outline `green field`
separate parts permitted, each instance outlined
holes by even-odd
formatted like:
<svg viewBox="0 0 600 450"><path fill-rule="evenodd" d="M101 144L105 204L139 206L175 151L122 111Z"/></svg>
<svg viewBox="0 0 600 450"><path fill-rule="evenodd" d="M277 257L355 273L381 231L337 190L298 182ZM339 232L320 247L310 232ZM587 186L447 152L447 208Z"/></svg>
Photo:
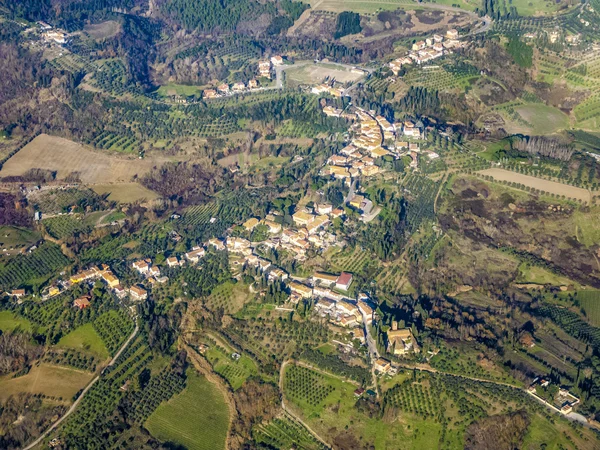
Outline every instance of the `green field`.
<svg viewBox="0 0 600 450"><path fill-rule="evenodd" d="M243 384L246 379L252 375L256 375L258 371L254 362L247 356L243 355L240 359L236 361L231 357L232 351L216 346L211 346L206 353L206 357L213 367L214 371L223 376L229 383L234 390L239 389Z"/></svg>
<svg viewBox="0 0 600 450"><path fill-rule="evenodd" d="M188 374L187 386L183 392L176 395L167 402L161 404L147 420L145 426L153 436L164 442L170 442L178 444L189 450L211 450L224 449L229 423L228 408L220 392L205 377L201 376L190 370Z"/></svg>
<svg viewBox="0 0 600 450"><path fill-rule="evenodd" d="M176 84L168 84L160 86L156 92L161 96L166 97L174 95L177 95L185 97L193 95L201 95L203 87L197 86L184 85Z"/></svg>
<svg viewBox="0 0 600 450"><path fill-rule="evenodd" d="M95 330L92 324L88 323L78 328L61 338L57 345L60 347L72 348L81 351L92 353L99 356L100 358L105 359L109 357L109 354L102 340Z"/></svg>
<svg viewBox="0 0 600 450"><path fill-rule="evenodd" d="M544 268L528 264L529 263L522 263L519 267L519 275L516 280L521 283L529 283L558 286L564 286L573 284L573 281L565 277L556 274Z"/></svg>
<svg viewBox="0 0 600 450"><path fill-rule="evenodd" d="M318 10L322 10L335 12L352 11L362 13L373 13L382 10L394 10L399 8L408 10L431 9L435 9L436 5L453 6L458 4L461 10L470 11L481 5L474 0L438 0L419 3L408 0L325 0L321 1L317 0L311 0L309 3Z"/></svg>
<svg viewBox="0 0 600 450"><path fill-rule="evenodd" d="M507 131L514 133L533 133L537 135L551 134L569 128L570 124L568 116L556 108L539 103L516 105L509 109L515 112L510 114L510 111L504 111L505 115Z"/></svg>
<svg viewBox="0 0 600 450"><path fill-rule="evenodd" d="M578 291L576 294L576 298L579 302L581 307L585 310L587 317L593 325L600 326L600 290L591 290L589 291Z"/></svg>
<svg viewBox="0 0 600 450"><path fill-rule="evenodd" d="M39 240L41 237L38 233L27 229L8 226L0 226L0 249L13 249L17 250L29 247Z"/></svg>
<svg viewBox="0 0 600 450"><path fill-rule="evenodd" d="M18 327L23 330L31 331L31 323L27 320L23 318L15 316L12 312L8 311L0 311L0 330L3 332L11 331Z"/></svg>

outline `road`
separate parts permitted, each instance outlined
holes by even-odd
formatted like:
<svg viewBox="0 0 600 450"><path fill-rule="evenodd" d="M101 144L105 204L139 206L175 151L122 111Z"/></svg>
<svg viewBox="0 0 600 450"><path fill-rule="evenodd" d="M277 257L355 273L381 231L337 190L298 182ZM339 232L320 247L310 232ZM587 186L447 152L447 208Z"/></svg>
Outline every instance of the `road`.
<svg viewBox="0 0 600 450"><path fill-rule="evenodd" d="M55 422L40 436L33 442L27 446L22 449L24 450L28 450L33 448L39 444L44 438L74 412L78 405L87 393L100 378L101 374L95 377L85 388L66 413ZM134 338L139 330L139 326L136 320L136 325L133 332L121 347L114 357L112 358L107 367L112 366L124 350Z"/></svg>

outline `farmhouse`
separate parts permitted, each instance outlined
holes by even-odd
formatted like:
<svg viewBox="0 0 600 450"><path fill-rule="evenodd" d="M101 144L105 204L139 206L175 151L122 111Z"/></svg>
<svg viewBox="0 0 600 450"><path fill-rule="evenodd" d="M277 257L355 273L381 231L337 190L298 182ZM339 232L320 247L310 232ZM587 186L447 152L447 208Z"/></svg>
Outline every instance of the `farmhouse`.
<svg viewBox="0 0 600 450"><path fill-rule="evenodd" d="M237 82L233 84L232 89L232 90L237 92L242 91L246 89L246 85L242 82Z"/></svg>
<svg viewBox="0 0 600 450"><path fill-rule="evenodd" d="M78 308L81 310L86 308L90 306L90 302L91 298L89 295L85 295L74 300L73 305L73 306Z"/></svg>
<svg viewBox="0 0 600 450"><path fill-rule="evenodd" d="M346 291L348 290L353 280L353 278L352 274L344 272L342 272L338 278L336 282L336 288L339 289Z"/></svg>
<svg viewBox="0 0 600 450"><path fill-rule="evenodd" d="M216 90L214 89L205 89L203 92L203 98L206 99L217 98L218 96L218 94Z"/></svg>
<svg viewBox="0 0 600 450"><path fill-rule="evenodd" d="M283 60L282 56L278 55L271 57L271 62L273 66L279 66L284 64L284 60Z"/></svg>
<svg viewBox="0 0 600 450"><path fill-rule="evenodd" d="M14 291L13 289L10 295L15 298L20 298L26 295L26 293L25 289L15 289Z"/></svg>
<svg viewBox="0 0 600 450"><path fill-rule="evenodd" d="M189 261L195 264L196 263L205 255L205 251L203 247L194 247L191 251L186 253L185 256Z"/></svg>
<svg viewBox="0 0 600 450"><path fill-rule="evenodd" d="M138 286L135 285L130 287L129 292L132 299L140 301L143 300L147 299L148 294L146 290Z"/></svg>
<svg viewBox="0 0 600 450"><path fill-rule="evenodd" d="M378 372L384 374L388 372L391 368L391 363L389 360L382 358L378 358L374 363L374 369Z"/></svg>
<svg viewBox="0 0 600 450"><path fill-rule="evenodd" d="M268 61L259 61L258 65L259 71L260 76L265 77L270 79L271 77L270 71L271 69L271 62L267 60Z"/></svg>
<svg viewBox="0 0 600 450"><path fill-rule="evenodd" d="M141 274L146 274L149 272L150 268L151 260L149 259L145 259L143 260L139 260L132 263L132 267L136 270Z"/></svg>

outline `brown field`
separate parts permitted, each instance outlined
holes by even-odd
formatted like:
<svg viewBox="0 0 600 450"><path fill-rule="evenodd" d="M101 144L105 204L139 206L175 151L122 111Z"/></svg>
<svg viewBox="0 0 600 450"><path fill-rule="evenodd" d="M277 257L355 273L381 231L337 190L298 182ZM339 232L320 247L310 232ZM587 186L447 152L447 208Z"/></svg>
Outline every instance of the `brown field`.
<svg viewBox="0 0 600 450"><path fill-rule="evenodd" d="M93 150L85 146L63 138L42 134L35 139L7 161L0 172L0 177L24 175L30 169L37 168L57 171L57 179L63 179L73 172L78 172L82 182L91 184L100 183L130 182L134 175L142 175L149 171L158 161L149 158L141 160L110 155Z"/></svg>
<svg viewBox="0 0 600 450"><path fill-rule="evenodd" d="M93 373L78 370L70 368L43 363L38 366L34 366L29 373L23 376L11 379L9 375L0 378L0 401L5 401L10 395L17 394L21 392L34 393L39 393L50 396L61 397L66 401L70 402L72 398L80 389L84 388L93 377Z"/></svg>
<svg viewBox="0 0 600 450"><path fill-rule="evenodd" d="M116 35L121 31L121 27L118 22L109 20L101 23L95 24L87 24L84 26L84 30L88 35L94 39L99 40L107 39Z"/></svg>
<svg viewBox="0 0 600 450"><path fill-rule="evenodd" d="M130 183L108 184L97 184L90 186L94 191L100 195L110 193L107 199L122 203L130 203L138 201L151 201L160 197L156 192L152 191L137 183L132 182Z"/></svg>
<svg viewBox="0 0 600 450"><path fill-rule="evenodd" d="M365 75L351 72L349 68L329 63L321 63L319 64L309 64L297 67L291 67L285 70L286 80L288 86L292 86L302 84L316 84L321 82L327 77L334 79L341 83L354 82Z"/></svg>
<svg viewBox="0 0 600 450"><path fill-rule="evenodd" d="M542 179L498 168L491 168L479 172L480 174L492 176L495 180L513 182L544 191L556 195L564 195L568 198L572 198L590 203L591 195L588 190L582 188L571 186L556 182Z"/></svg>

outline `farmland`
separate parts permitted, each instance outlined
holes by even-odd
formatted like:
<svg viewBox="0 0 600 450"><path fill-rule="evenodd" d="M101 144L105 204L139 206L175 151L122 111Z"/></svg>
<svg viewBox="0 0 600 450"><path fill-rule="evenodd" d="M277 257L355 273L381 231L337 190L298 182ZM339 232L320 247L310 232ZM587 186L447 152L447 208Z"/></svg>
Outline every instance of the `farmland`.
<svg viewBox="0 0 600 450"><path fill-rule="evenodd" d="M6 162L0 171L0 177L15 176L21 176L31 169L44 169L56 172L57 179L62 179L75 173L85 183L108 183L129 182L134 175L142 175L151 169L157 162L150 159L137 160L103 154L92 150L80 144L62 138L41 134Z"/></svg>
<svg viewBox="0 0 600 450"><path fill-rule="evenodd" d="M283 415L282 417L276 418L266 424L262 424L254 428L253 435L256 440L276 448L297 448L301 450L310 450L325 449L325 446L321 443L301 424L288 415Z"/></svg>
<svg viewBox="0 0 600 450"><path fill-rule="evenodd" d="M579 200L586 202L590 202L590 192L585 189L535 177L514 172L498 168L492 168L479 171L480 174L492 176L495 180L511 182L520 184L556 195Z"/></svg>
<svg viewBox="0 0 600 450"><path fill-rule="evenodd" d="M103 342L91 323L83 325L61 338L56 347L70 348L96 355L102 359L108 358L109 354Z"/></svg>
<svg viewBox="0 0 600 450"><path fill-rule="evenodd" d="M100 195L108 195L107 200L123 203L130 203L138 201L151 201L158 198L158 194L146 188L138 183L133 182L129 183L121 183L99 184L95 184L90 187Z"/></svg>
<svg viewBox="0 0 600 450"><path fill-rule="evenodd" d="M329 63L311 64L311 63L300 65L302 63L297 63L298 67L292 66L285 70L287 86L291 87L303 84L317 84L321 82L326 78L334 79L338 82L343 83L353 82L361 78L362 74L351 72L350 69L343 66Z"/></svg>
<svg viewBox="0 0 600 450"><path fill-rule="evenodd" d="M5 260L23 250L36 243L41 237L38 233L24 228L5 226L0 226L0 248L8 250L6 252L2 251L0 254L0 264Z"/></svg>
<svg viewBox="0 0 600 450"><path fill-rule="evenodd" d="M90 228L82 223L82 216L74 215L63 215L43 220L42 223L49 235L56 239L62 240L80 233L86 233L90 231Z"/></svg>
<svg viewBox="0 0 600 450"><path fill-rule="evenodd" d="M46 363L42 363L32 368L26 375L14 378L9 375L0 378L0 400L3 401L9 396L21 392L39 393L50 397L54 397L69 402L75 394L87 384L93 377L92 373L61 366L51 365Z"/></svg>
<svg viewBox="0 0 600 450"><path fill-rule="evenodd" d="M21 317L18 317L13 313L9 311L0 311L0 331L5 332L11 331L17 328L24 330L31 330L31 323L27 320Z"/></svg>
<svg viewBox="0 0 600 450"><path fill-rule="evenodd" d="M587 317L593 325L600 326L600 291L594 290L589 290L587 291L577 291L575 297L578 301L581 307L585 312Z"/></svg>
<svg viewBox="0 0 600 450"><path fill-rule="evenodd" d="M257 368L254 362L248 356L242 355L237 361L233 357L233 351L218 345L213 345L206 352L206 357L213 367L213 370L225 378L234 390L239 389L247 378L257 374Z"/></svg>
<svg viewBox="0 0 600 450"><path fill-rule="evenodd" d="M185 390L168 401L160 405L144 424L153 436L164 442L174 442L190 450L211 450L224 449L229 420L227 406L220 394L211 383L202 376L198 375L190 370L188 374L187 386ZM210 405L209 409L205 405Z"/></svg>

